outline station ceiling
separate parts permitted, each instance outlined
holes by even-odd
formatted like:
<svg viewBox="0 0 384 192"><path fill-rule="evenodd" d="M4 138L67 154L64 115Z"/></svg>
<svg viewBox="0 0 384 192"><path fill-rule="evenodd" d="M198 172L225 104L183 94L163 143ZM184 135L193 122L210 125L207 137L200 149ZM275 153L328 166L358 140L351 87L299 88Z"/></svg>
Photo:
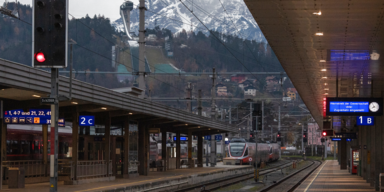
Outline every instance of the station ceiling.
<svg viewBox="0 0 384 192"><path fill-rule="evenodd" d="M250 11L277 57L313 116L322 128L323 104L324 97L336 97L336 77L338 77L338 97L370 97L372 83L382 83L383 79L381 75L383 71L382 63L384 12L384 2L380 0L283 0L244 0Z"/></svg>

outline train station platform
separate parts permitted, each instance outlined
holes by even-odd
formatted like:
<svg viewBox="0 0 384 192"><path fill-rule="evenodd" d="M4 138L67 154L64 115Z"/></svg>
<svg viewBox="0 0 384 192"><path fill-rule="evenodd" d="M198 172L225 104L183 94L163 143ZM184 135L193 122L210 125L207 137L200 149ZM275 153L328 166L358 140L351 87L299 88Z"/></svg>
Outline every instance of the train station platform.
<svg viewBox="0 0 384 192"><path fill-rule="evenodd" d="M222 163L218 163L216 167L188 168L169 170L165 172L150 172L148 176L141 176L133 178L118 178L113 181L109 181L76 185L66 185L62 182L59 182L58 191L63 192L74 192L109 191L151 191L166 190L179 189L183 187L192 186L201 187L206 182L222 179L239 175L249 174L249 173L253 172L253 167L248 165L223 165ZM8 189L8 185L3 185L3 189L0 191L23 192L36 192L47 191L49 188L49 183L41 183L37 184L26 184L25 188L17 189Z"/></svg>
<svg viewBox="0 0 384 192"><path fill-rule="evenodd" d="M327 160L308 177L294 192L338 192L336 191L360 192L375 191L375 189L361 177L359 176L350 174L347 170L340 170L340 166L336 160Z"/></svg>

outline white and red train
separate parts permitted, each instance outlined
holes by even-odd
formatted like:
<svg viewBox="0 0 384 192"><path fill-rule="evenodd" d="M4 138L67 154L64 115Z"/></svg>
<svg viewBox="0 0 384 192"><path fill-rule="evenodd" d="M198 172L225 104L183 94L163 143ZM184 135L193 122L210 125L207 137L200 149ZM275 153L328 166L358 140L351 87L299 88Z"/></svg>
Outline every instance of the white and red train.
<svg viewBox="0 0 384 192"><path fill-rule="evenodd" d="M255 158L256 146L256 142L248 142L244 139L240 138L233 138L228 146L228 152L227 157L223 159L224 165L232 165L255 164L255 163L259 164L262 162L268 162L275 161L279 159L279 154L280 148L279 144L275 143L257 143L257 151L256 160Z"/></svg>

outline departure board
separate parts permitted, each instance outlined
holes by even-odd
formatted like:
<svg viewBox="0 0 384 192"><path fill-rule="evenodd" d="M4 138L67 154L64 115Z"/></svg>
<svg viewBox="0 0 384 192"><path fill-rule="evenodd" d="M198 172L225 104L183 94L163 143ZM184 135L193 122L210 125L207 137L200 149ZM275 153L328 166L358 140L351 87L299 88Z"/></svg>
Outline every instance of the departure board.
<svg viewBox="0 0 384 192"><path fill-rule="evenodd" d="M51 124L51 110L49 109L31 109L30 111L26 112L22 110L12 110L4 111L3 115L4 117L4 123L7 124L36 124L40 125L47 124L47 125ZM65 125L65 121L64 119L60 119L59 118L58 123L60 127L64 127Z"/></svg>

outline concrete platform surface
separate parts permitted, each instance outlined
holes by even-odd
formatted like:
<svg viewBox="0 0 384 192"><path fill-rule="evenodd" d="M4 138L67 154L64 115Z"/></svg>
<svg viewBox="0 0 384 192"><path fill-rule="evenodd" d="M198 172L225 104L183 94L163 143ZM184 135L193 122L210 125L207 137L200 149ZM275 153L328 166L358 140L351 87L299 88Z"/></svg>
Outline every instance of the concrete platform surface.
<svg viewBox="0 0 384 192"><path fill-rule="evenodd" d="M125 191L133 191L149 189L156 187L170 186L175 187L193 183L191 184L202 182L201 180L208 180L235 174L240 174L243 172L248 172L254 169L248 165L223 165L219 163L216 167L192 168L194 169L185 168L173 170L169 170L165 172L150 172L148 176L141 176L134 178L125 179L119 178L113 181L109 181L76 185L64 185L64 182L59 182L58 191L63 192L75 192L106 191L126 188L131 189ZM26 184L24 189L8 189L8 186L4 185L1 191L22 192L40 192L49 190L49 183L40 183L36 184Z"/></svg>
<svg viewBox="0 0 384 192"><path fill-rule="evenodd" d="M375 191L373 187L370 187L370 184L365 181L362 177L356 175L352 175L346 170L341 170L337 160L327 160L308 177L294 192L336 192L340 191L351 192L360 192Z"/></svg>

